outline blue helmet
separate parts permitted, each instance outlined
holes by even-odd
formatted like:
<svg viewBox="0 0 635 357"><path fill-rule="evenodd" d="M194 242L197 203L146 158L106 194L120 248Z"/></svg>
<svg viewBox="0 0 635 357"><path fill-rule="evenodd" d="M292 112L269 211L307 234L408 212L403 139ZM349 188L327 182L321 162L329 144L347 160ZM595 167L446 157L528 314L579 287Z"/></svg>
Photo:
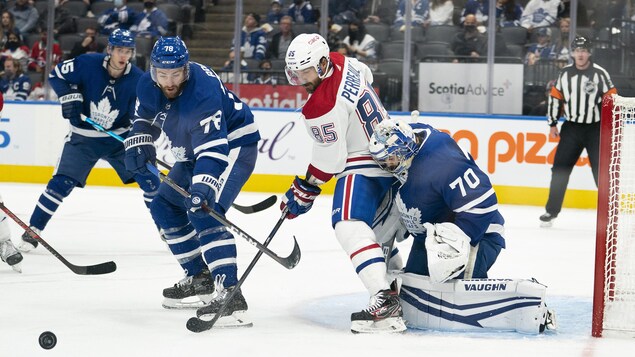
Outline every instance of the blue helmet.
<svg viewBox="0 0 635 357"><path fill-rule="evenodd" d="M130 31L126 30L119 29L115 29L110 35L108 41L109 46L114 47L124 47L135 48L135 38Z"/></svg>
<svg viewBox="0 0 635 357"><path fill-rule="evenodd" d="M386 119L375 126L374 131L369 142L369 150L373 158L383 170L391 172L402 184L407 180L408 174L408 170L412 162L412 158L418 152L418 146L415 134L409 124L400 119Z"/></svg>
<svg viewBox="0 0 635 357"><path fill-rule="evenodd" d="M186 81L189 77L189 52L185 44L177 35L176 37L161 37L154 45L151 54L151 77L156 83L156 69L174 69L184 67Z"/></svg>

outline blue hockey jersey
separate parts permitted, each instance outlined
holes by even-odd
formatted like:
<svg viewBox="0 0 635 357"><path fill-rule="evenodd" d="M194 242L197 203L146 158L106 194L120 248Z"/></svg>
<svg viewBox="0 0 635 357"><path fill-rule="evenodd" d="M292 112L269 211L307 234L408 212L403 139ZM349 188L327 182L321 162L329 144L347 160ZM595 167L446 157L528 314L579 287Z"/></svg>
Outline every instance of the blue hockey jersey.
<svg viewBox="0 0 635 357"><path fill-rule="evenodd" d="M6 100L25 101L30 93L32 86L31 82L29 78L26 74L21 74L16 78L8 79L3 76L0 80L0 89L4 94L5 101Z"/></svg>
<svg viewBox="0 0 635 357"><path fill-rule="evenodd" d="M84 54L56 65L49 76L49 82L59 97L68 94L76 88L83 96L83 113L108 130L123 129L116 132L120 133L130 127L136 99L136 90L137 84L143 72L137 67L129 63L122 76L116 79L110 76L107 69L109 55L94 53L96 54ZM96 131L89 123L72 123L75 127Z"/></svg>
<svg viewBox="0 0 635 357"><path fill-rule="evenodd" d="M196 161L193 175L204 173L218 178L227 165L229 149L256 143L261 139L252 111L235 95L225 87L213 70L196 62L190 62L190 74L180 96L172 100L168 100L152 79L149 72L143 75L137 87L138 103L136 110L133 132L151 133L156 140L162 129L166 136L176 161Z"/></svg>
<svg viewBox="0 0 635 357"><path fill-rule="evenodd" d="M462 150L450 136L422 123L411 124L414 131L423 136L423 142L408 172L408 180L399 190L396 200L403 221L409 231L416 238L425 239L424 222L435 223L452 222L462 229L471 239L473 247L486 235L504 248L503 228L504 220L498 209L497 198L488 176L479 168L471 156Z"/></svg>

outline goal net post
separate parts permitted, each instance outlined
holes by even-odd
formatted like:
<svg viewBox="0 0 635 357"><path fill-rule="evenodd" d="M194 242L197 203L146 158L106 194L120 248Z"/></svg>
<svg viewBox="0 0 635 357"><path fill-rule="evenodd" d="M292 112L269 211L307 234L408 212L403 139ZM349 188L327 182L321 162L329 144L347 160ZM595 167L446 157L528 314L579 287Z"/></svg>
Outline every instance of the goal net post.
<svg viewBox="0 0 635 357"><path fill-rule="evenodd" d="M628 98L612 95L604 98L602 110L600 146L598 201L596 237L596 253L594 285L592 335L596 337L607 336L624 336L635 337L635 98Z"/></svg>

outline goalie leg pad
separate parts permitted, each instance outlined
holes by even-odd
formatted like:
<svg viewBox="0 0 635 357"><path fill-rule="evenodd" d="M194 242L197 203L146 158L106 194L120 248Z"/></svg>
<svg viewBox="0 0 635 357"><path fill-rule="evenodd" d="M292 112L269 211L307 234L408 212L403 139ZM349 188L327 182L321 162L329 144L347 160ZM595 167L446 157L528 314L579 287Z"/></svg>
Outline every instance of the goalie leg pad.
<svg viewBox="0 0 635 357"><path fill-rule="evenodd" d="M455 280L444 283L434 283L427 277L409 273L401 274L402 283L400 296L405 320L409 327L424 329L468 331L516 331L522 333L537 334L543 331L547 317L547 310L545 300L546 287L533 280L519 279L483 279Z"/></svg>
<svg viewBox="0 0 635 357"><path fill-rule="evenodd" d="M386 262L381 248L379 244L375 242L375 237L371 228L365 223L361 221L339 221L335 227L335 234L340 244L344 250L349 256L354 267L358 275L370 294L374 294L378 291L382 290L389 289L390 285L386 272Z"/></svg>

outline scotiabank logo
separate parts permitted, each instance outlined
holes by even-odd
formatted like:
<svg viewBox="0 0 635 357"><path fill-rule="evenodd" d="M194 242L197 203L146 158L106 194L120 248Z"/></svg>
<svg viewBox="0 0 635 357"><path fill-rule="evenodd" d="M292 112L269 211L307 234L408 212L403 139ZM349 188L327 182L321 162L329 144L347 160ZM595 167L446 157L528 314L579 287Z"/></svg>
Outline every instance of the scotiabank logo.
<svg viewBox="0 0 635 357"><path fill-rule="evenodd" d="M10 143L11 139L9 133L6 131L2 129L2 124L5 123L9 122L9 118L1 118L0 121L0 149L3 148L7 147Z"/></svg>
<svg viewBox="0 0 635 357"><path fill-rule="evenodd" d="M271 85L247 84L240 85L240 96L241 100L251 107L268 108L285 108L294 109L301 108L308 98L308 95L302 86L280 85L273 86ZM225 85L231 90L233 86L230 83Z"/></svg>

